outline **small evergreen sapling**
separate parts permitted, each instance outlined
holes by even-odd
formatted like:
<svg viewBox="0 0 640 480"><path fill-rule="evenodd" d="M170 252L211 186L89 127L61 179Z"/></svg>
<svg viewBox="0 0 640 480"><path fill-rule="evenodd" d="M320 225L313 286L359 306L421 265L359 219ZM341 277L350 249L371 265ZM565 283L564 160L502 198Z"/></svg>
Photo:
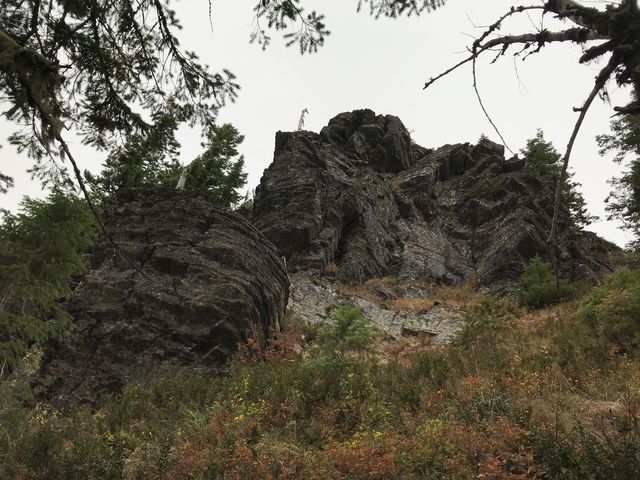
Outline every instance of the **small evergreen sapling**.
<svg viewBox="0 0 640 480"><path fill-rule="evenodd" d="M554 303L569 295L570 291L569 283L565 280L560 279L559 284L559 292L556 283L556 279L549 263L542 260L539 256L535 256L528 263L519 279L520 295L520 299L523 304L532 307L537 308Z"/></svg>
<svg viewBox="0 0 640 480"><path fill-rule="evenodd" d="M317 331L317 340L323 351L330 357L341 359L345 358L349 352L355 352L362 353L369 350L374 339L375 331L368 321L364 319L362 310L357 308L352 303L346 303L335 309L331 316L331 322L324 325Z"/></svg>

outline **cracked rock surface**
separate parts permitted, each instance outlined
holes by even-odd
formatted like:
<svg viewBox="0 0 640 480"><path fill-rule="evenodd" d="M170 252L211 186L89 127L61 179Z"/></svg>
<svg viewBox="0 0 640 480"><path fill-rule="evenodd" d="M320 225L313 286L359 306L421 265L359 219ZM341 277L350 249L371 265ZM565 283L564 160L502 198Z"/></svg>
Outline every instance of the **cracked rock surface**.
<svg viewBox="0 0 640 480"><path fill-rule="evenodd" d="M289 306L290 312L307 322L313 324L322 324L328 321L332 311L341 303L349 302L361 310L364 316L377 330L385 333L387 340L392 341L407 337L423 337L435 344L448 344L464 325L463 309L444 303L437 303L423 311L413 311L389 308L381 301L375 301L342 291L339 286L326 279L322 279L302 273L298 273L291 276L292 285ZM378 300L384 299L383 295L377 294ZM426 296L426 292L419 292L420 297Z"/></svg>
<svg viewBox="0 0 640 480"><path fill-rule="evenodd" d="M181 372L186 375L213 374L221 371L230 355L235 352L239 343L250 337L263 341L273 332L279 330L288 299L289 283L283 264L274 247L247 221L239 215L213 205L202 198L181 192L146 187L123 191L118 194L105 213L108 229L128 259L140 269L139 273L103 239L97 245L92 256L92 269L73 294L67 309L76 319L75 329L64 342L48 350L34 386L35 395L61 408L84 402L94 403L102 392L116 392L129 380L144 382L158 374Z"/></svg>
<svg viewBox="0 0 640 480"><path fill-rule="evenodd" d="M286 258L291 271L305 271L321 275L330 265L341 281L358 284L375 277L395 276L408 285L416 278L455 285L473 280L483 291L500 295L512 295L524 266L535 254L549 259L547 240L553 207L553 186L541 182L530 172L522 158L505 159L503 147L483 138L476 146L468 143L444 146L435 150L426 149L411 142L408 131L397 117L377 115L370 110L358 110L337 115L318 133L305 131L276 133L274 161L264 173L254 199L253 222ZM558 257L562 276L570 280L593 281L608 265L604 259L607 253L617 249L614 245L573 225L567 211L563 210L559 218Z"/></svg>

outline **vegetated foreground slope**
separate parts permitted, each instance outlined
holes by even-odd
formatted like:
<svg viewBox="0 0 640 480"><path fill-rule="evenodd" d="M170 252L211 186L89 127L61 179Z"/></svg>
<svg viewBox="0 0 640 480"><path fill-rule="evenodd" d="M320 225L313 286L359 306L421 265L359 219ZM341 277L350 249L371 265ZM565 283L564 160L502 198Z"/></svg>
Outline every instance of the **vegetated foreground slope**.
<svg viewBox="0 0 640 480"><path fill-rule="evenodd" d="M104 400L96 411L84 408L62 417L41 403L30 411L4 403L0 419L0 478L253 479L471 479L631 479L640 476L640 364L637 332L639 281L637 272L623 272L585 299L574 300L531 313L493 298L471 293L464 287L443 287L433 295L435 299L467 298L465 327L451 345L432 347L417 336L390 343L370 329L358 310L348 305L334 309L329 323L319 329L288 317L282 338L272 340L265 352L248 343L231 363L228 377L169 377L149 383L127 385L121 398ZM626 333L627 343L621 344L614 334L627 318L636 335ZM619 318L615 328L608 328L610 318Z"/></svg>

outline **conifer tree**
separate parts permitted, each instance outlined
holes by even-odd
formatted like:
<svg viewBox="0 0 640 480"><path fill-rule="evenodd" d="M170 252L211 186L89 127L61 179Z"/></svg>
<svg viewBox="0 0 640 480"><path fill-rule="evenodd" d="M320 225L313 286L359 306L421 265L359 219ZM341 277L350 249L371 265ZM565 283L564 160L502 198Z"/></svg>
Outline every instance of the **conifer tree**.
<svg viewBox="0 0 640 480"><path fill-rule="evenodd" d="M59 303L71 294L69 279L73 276L81 273L87 268L88 252L93 242L96 231L95 222L85 202L72 194L56 188L45 200L24 199L21 213L14 215L4 211L0 228L0 378L14 367L31 344L62 336L71 327L71 319Z"/></svg>
<svg viewBox="0 0 640 480"><path fill-rule="evenodd" d="M85 170L85 177L92 190L93 194L101 201L105 200L119 189L125 187L131 187L146 184L156 185L161 184L167 185L171 184L176 176L180 174L181 166L178 160L180 146L175 137L176 132L180 124L189 114L188 110L169 103L166 109L158 112L153 117L153 123L145 132L132 134L123 145L116 147L108 156L99 175L94 175Z"/></svg>
<svg viewBox="0 0 640 480"><path fill-rule="evenodd" d="M620 177L611 179L610 183L613 188L607 199L607 210L609 214L609 219L617 219L623 221L623 227L634 235L634 240L630 243L630 247L637 250L640 246L640 115L626 115L611 122L612 134L598 136L597 141L600 147L600 154L615 153L614 161L619 164L624 164L625 168Z"/></svg>
<svg viewBox="0 0 640 480"><path fill-rule="evenodd" d="M542 130L538 129L535 137L527 141L526 147L519 152L525 157L527 168L539 179L546 183L555 184L560 176L562 169L562 156L555 148L552 143L546 141ZM570 172L563 180L562 197L562 202L568 209L572 219L575 224L582 227L589 225L596 217L589 215L584 198L578 189L581 184L572 180L575 173Z"/></svg>
<svg viewBox="0 0 640 480"><path fill-rule="evenodd" d="M239 144L243 142L244 138L234 126L228 123L220 126L213 125L208 130L205 141L202 145L206 150L188 166L188 177L185 188L188 191L198 192L214 202L227 206L234 206L243 198L239 191L245 184L247 175L244 171L244 156L239 154L237 148Z"/></svg>
<svg viewBox="0 0 640 480"><path fill-rule="evenodd" d="M127 143L110 154L100 175L93 175L89 172L84 173L96 197L103 201L119 189L143 185L159 185L174 189L184 169L178 161L179 145L175 138L175 132L178 126L176 111L171 111L159 116L148 134L131 136ZM187 166L187 178L185 190L203 195L211 201L228 207L236 205L242 197L239 191L246 183L247 175L244 171L244 156L240 155L237 148L245 139L231 123L218 126L214 124L208 130L202 147L206 149Z"/></svg>

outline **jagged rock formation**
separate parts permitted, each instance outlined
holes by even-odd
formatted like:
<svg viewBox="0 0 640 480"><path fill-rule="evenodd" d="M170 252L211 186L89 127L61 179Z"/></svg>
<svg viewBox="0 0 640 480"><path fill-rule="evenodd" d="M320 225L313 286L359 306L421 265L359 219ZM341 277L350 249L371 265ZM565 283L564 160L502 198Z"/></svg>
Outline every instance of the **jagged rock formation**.
<svg viewBox="0 0 640 480"><path fill-rule="evenodd" d="M127 380L144 381L158 374L183 370L189 375L218 373L240 342L251 337L263 342L273 330L279 330L288 298L289 281L282 262L275 249L252 225L239 215L213 205L201 198L185 193L148 187L120 192L105 213L108 229L128 259L140 268L139 273L102 238L92 256L92 269L73 294L68 310L76 319L76 326L69 338L55 349L49 349L34 389L37 396L47 399L59 407L67 407L80 402L95 402L99 393L118 391Z"/></svg>
<svg viewBox="0 0 640 480"><path fill-rule="evenodd" d="M470 280L491 293L510 294L527 260L537 254L548 257L546 239L550 228L553 187L542 183L529 172L521 158L505 159L503 147L484 139L476 145L464 144L448 145L432 151L412 143L409 134L397 117L376 115L369 109L337 115L319 134L306 131L277 133L274 161L264 174L255 196L253 222L287 259L290 270L321 273L335 263L340 281L359 283L371 278L393 275L408 281L419 278L455 284ZM617 248L593 234L579 230L572 225L567 212L563 211L559 220L559 260L562 275L573 280L593 279L606 264L597 255Z"/></svg>
<svg viewBox="0 0 640 480"><path fill-rule="evenodd" d="M91 271L76 290L67 308L76 320L76 329L64 343L49 349L34 385L35 395L65 409L80 402L95 402L99 393L118 391L126 381L143 381L162 373L209 374L220 372L239 343L250 337L262 342L279 327L288 301L289 279L280 255L285 256L295 282L290 310L309 321L323 321L336 302L350 300L363 309L366 317L385 331L391 339L409 335L426 335L434 342L447 342L462 324L462 312L456 307L440 303L419 311L388 307L396 295L408 296L417 280L458 284L472 279L484 292L511 295L525 263L534 255L548 256L546 241L551 221L553 187L537 180L519 158L505 159L502 146L483 139L477 145L457 144L430 150L414 144L400 120L392 116L378 116L368 109L338 115L318 134L304 131L289 133L277 132L274 161L264 174L254 200L253 211L240 214L221 209L196 196L179 192L148 187L121 191L106 210L107 226L127 258L117 254L103 238L94 250ZM590 233L575 228L565 210L559 221L559 258L562 276L574 280L592 280L608 265L601 259L616 247ZM371 282L367 286L377 297L376 301L339 292L339 283L357 283L389 275L397 281L395 291ZM331 278L321 278L330 265ZM426 290L417 294L425 300Z"/></svg>

